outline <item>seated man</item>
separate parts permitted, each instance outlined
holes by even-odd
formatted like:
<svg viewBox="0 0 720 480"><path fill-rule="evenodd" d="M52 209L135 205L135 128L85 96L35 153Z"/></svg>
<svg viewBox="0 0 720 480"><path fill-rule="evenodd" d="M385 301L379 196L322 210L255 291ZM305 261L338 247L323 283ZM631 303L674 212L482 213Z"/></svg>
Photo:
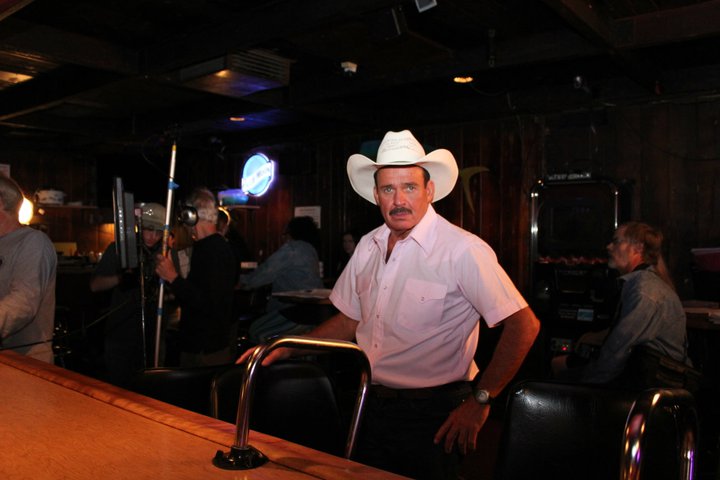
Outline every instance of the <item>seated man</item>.
<svg viewBox="0 0 720 480"><path fill-rule="evenodd" d="M597 355L586 363L578 361L577 356L560 356L553 359L553 369L557 377L569 376L586 383L607 384L617 382L623 373L634 349L644 347L685 365L692 366L687 354L686 320L684 310L667 271L661 252L663 236L659 231L644 223L631 222L620 225L608 247L609 259L608 266L620 272L621 292L617 312Z"/></svg>
<svg viewBox="0 0 720 480"><path fill-rule="evenodd" d="M254 272L240 276L239 283L244 288L255 288L272 283L272 292L278 292L322 288L323 284L319 271L319 261L316 247L319 237L318 229L312 217L302 216L293 218L288 222L283 236L285 241L281 247L262 263L258 267ZM251 341L258 343L265 341L269 338L281 334L288 335L304 333L312 327L298 324L283 315L283 310L292 306L273 297L267 303L266 314L254 320L250 326L249 333Z"/></svg>

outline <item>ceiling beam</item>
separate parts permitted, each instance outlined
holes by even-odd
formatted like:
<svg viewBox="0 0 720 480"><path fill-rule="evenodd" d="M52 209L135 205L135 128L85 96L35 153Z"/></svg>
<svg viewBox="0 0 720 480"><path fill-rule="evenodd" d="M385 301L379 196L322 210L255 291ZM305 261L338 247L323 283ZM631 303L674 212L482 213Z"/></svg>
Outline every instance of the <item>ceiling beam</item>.
<svg viewBox="0 0 720 480"><path fill-rule="evenodd" d="M143 53L146 73L153 74L163 73L223 55L233 50L257 46L265 42L306 32L317 27L330 25L334 22L340 22L371 11L387 8L403 3L402 0L322 0L309 3L293 0L274 2L268 9L252 11L252 15L243 14L228 18L225 23L202 31L189 34L180 34L157 45L147 48Z"/></svg>
<svg viewBox="0 0 720 480"><path fill-rule="evenodd" d="M616 24L612 19L593 8L592 3L582 0L542 0L553 9L574 29L591 41L602 47L607 49L609 54L616 58L616 62L626 73L629 77L650 92L657 93L661 90L662 76L658 68L643 57L634 53L618 49L615 44L614 35Z"/></svg>
<svg viewBox="0 0 720 480"><path fill-rule="evenodd" d="M612 44L616 49L632 49L665 44L682 42L704 37L720 35L720 0L710 0L689 6L664 10L617 20L613 29Z"/></svg>
<svg viewBox="0 0 720 480"><path fill-rule="evenodd" d="M39 77L0 91L0 120L6 120L32 112L46 109L59 104L79 94L87 92L88 90L101 87L120 78L117 74L79 67L66 66L58 68Z"/></svg>
<svg viewBox="0 0 720 480"><path fill-rule="evenodd" d="M135 51L93 38L71 32L34 24L13 18L7 18L0 23L2 27L0 35L0 50L35 55L59 63L65 63L129 75L134 75L138 73L139 55Z"/></svg>
<svg viewBox="0 0 720 480"><path fill-rule="evenodd" d="M0 20L4 19L28 5L34 1L32 0L0 0Z"/></svg>
<svg viewBox="0 0 720 480"><path fill-rule="evenodd" d="M526 37L522 39L503 42L499 41L496 45L494 66L489 65L486 48L472 49L456 52L444 61L434 61L430 64L419 64L412 68L405 68L398 71L386 71L371 75L364 74L360 65L359 73L351 77L328 74L324 75L314 72L299 78L293 77L290 87L290 100L295 106L305 105L315 102L350 95L358 95L398 87L404 85L442 79L450 80L453 76L469 74L490 74L518 66L557 62L605 54L606 51L593 45L574 32L551 32Z"/></svg>

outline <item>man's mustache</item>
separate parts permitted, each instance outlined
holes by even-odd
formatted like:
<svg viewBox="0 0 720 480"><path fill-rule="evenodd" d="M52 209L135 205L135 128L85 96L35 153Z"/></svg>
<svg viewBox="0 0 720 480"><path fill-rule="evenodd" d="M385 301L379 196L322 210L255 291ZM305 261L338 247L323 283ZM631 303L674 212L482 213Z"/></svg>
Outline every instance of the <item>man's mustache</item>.
<svg viewBox="0 0 720 480"><path fill-rule="evenodd" d="M403 207L396 207L390 211L390 215L402 214L405 213L410 214L412 213L411 210Z"/></svg>

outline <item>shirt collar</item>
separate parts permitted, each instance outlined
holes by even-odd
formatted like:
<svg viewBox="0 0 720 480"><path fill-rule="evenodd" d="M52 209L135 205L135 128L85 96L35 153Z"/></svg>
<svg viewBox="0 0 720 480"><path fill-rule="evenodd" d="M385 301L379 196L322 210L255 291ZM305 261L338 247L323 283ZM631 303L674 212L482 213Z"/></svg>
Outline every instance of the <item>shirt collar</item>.
<svg viewBox="0 0 720 480"><path fill-rule="evenodd" d="M641 264L632 271L619 277L622 282L626 281L639 275L646 270L651 272L656 273L656 269L653 265Z"/></svg>
<svg viewBox="0 0 720 480"><path fill-rule="evenodd" d="M426 254L430 252L436 240L437 235L435 226L438 220L438 215L435 211L432 205L429 205L425 214L418 224L412 230L408 236L404 241L413 240L421 247ZM373 236L374 243L384 252L387 247L387 241L390 234L390 230L384 223Z"/></svg>

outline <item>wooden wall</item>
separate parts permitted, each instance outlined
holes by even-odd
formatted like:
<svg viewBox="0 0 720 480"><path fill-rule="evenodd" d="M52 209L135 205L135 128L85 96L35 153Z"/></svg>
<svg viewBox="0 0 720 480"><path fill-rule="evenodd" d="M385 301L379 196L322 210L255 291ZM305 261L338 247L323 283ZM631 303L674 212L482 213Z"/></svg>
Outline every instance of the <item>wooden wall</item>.
<svg viewBox="0 0 720 480"><path fill-rule="evenodd" d="M466 184L461 180L451 195L436 203L436 209L451 221L481 236L496 250L499 259L524 292L529 288L529 192L537 179L551 173L584 171L633 185L630 217L657 225L667 236L667 259L683 297L693 296L690 247L720 246L720 102L680 101L620 108L607 108L551 115L521 116L496 121L413 128L407 125L428 148L448 148L467 177ZM252 202L256 208L234 212L235 226L246 238L253 252L264 257L279 247L281 234L295 206L319 205L322 210L322 243L320 255L328 275L339 257L342 231L351 228L366 232L383 222L376 208L351 190L345 170L348 155L359 152L362 142L381 139L385 132L377 129L344 136L266 146L279 165L276 182L266 196ZM12 174L29 193L48 184L68 191L68 199L95 205L99 197L111 194L98 181L98 164L106 160L75 153L25 149L0 153L0 163L11 163ZM177 194L184 197L195 185L236 187L242 159L261 148L228 143L224 152L179 147L176 177L181 186ZM160 160L155 173L149 173L137 151L123 156L129 183L143 176L154 176L158 200L164 203L165 183L162 173L168 166ZM170 158L161 152L156 158Z"/></svg>
<svg viewBox="0 0 720 480"><path fill-rule="evenodd" d="M690 298L693 294L691 247L720 246L720 143L718 139L720 116L720 102L679 102L647 105L621 109L609 109L603 112L586 112L575 115L573 125L563 124L561 117L546 119L545 155L546 171L577 170L588 170L595 174L631 184L633 190L630 217L657 226L665 235L665 255L681 296Z"/></svg>

